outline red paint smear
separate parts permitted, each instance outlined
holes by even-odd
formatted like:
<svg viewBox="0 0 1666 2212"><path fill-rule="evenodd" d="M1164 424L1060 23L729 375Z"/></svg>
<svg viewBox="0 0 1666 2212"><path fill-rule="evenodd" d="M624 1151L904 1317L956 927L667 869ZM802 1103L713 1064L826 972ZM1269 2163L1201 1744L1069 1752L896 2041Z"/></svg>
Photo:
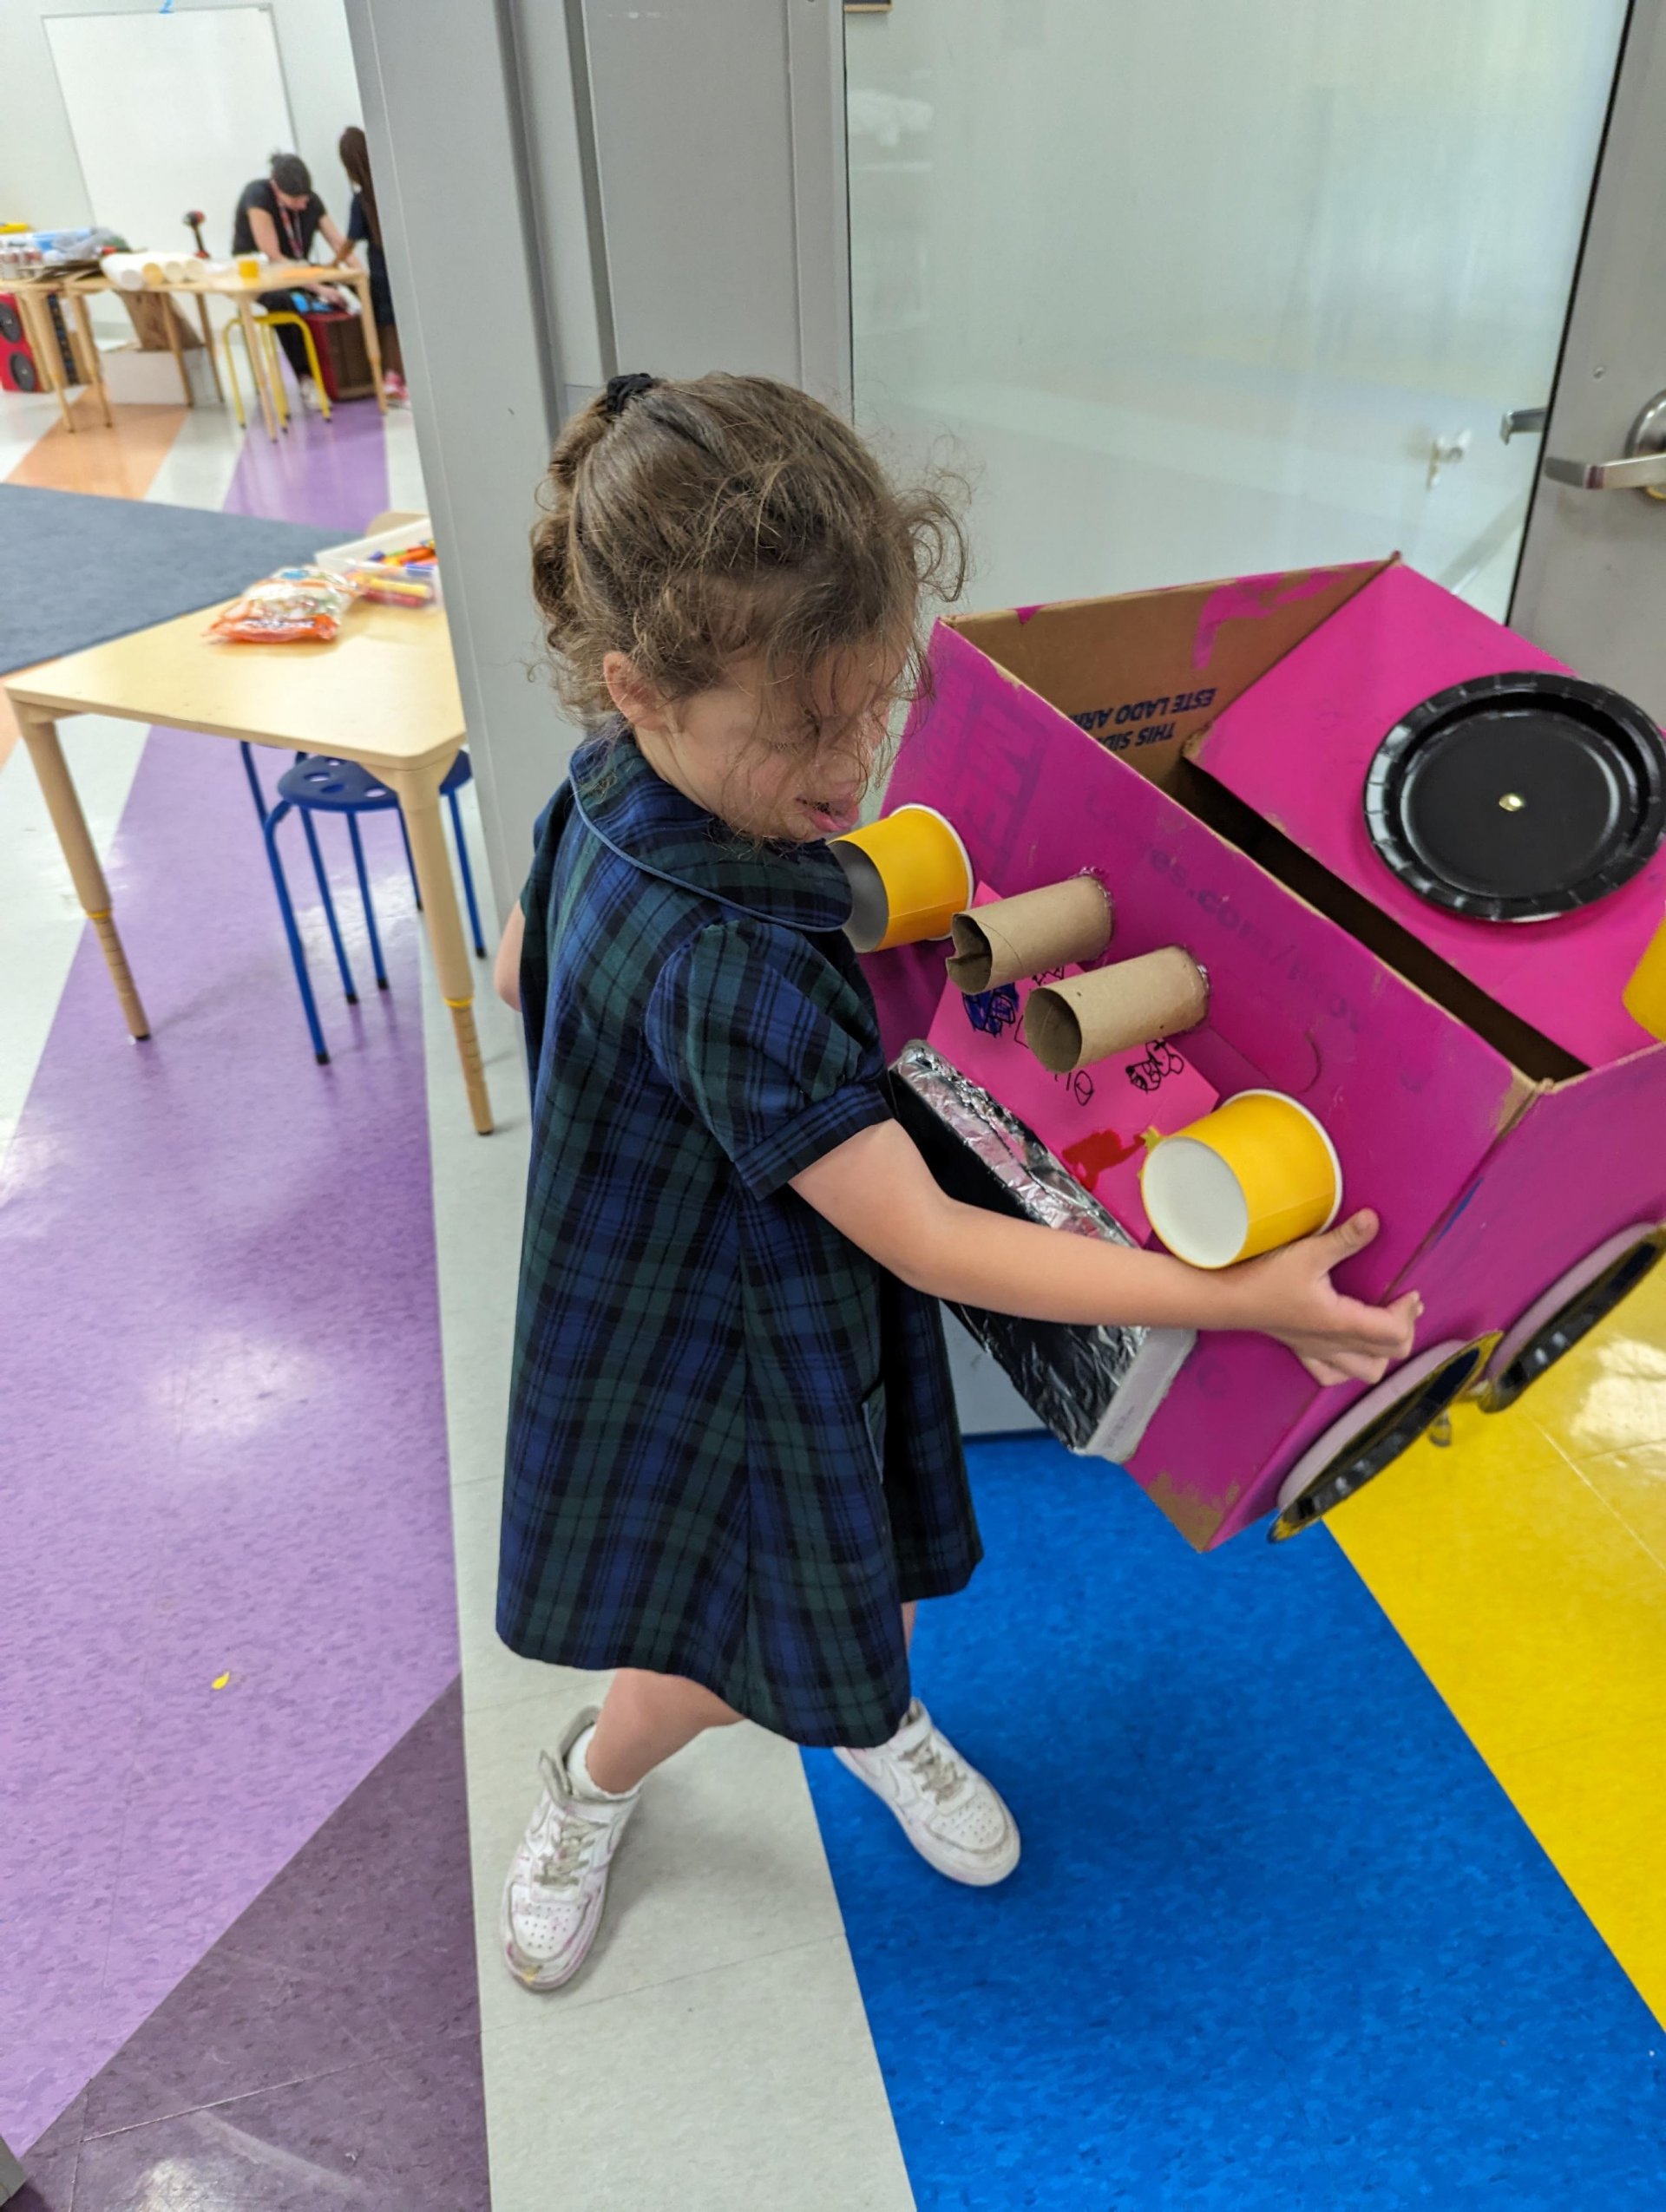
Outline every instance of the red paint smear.
<svg viewBox="0 0 1666 2212"><path fill-rule="evenodd" d="M1125 1142L1115 1130L1109 1129L1085 1137L1066 1149L1062 1157L1072 1175L1091 1194L1095 1192L1101 1178L1140 1150L1142 1140L1138 1137Z"/></svg>

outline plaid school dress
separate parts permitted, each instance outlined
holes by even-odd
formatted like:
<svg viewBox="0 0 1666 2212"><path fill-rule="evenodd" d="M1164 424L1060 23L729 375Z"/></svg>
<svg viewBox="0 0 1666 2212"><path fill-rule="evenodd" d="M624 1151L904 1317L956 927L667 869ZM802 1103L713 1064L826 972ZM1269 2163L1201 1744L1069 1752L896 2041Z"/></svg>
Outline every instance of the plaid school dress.
<svg viewBox="0 0 1666 2212"><path fill-rule="evenodd" d="M623 1665L693 1678L744 1715L801 1744L874 1746L895 1731L910 1696L899 1603L962 1587L980 1558L937 1306L889 1275L787 1188L791 1178L856 1131L889 1118L873 999L842 929L850 905L843 870L825 847L746 845L653 773L622 727L583 749L542 821L528 889L521 988L534 1092L532 1159L520 1286L500 1561L497 1632L520 1654L588 1669Z"/></svg>

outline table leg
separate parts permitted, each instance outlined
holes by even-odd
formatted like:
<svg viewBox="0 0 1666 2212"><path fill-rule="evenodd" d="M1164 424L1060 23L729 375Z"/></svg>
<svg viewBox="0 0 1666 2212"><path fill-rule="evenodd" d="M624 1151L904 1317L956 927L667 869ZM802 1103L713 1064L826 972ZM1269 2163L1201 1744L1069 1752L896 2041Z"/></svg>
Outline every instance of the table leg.
<svg viewBox="0 0 1666 2212"><path fill-rule="evenodd" d="M203 342L209 360L212 376L217 398L223 403L225 396L215 348L213 332L206 295L199 291L197 298L198 319Z"/></svg>
<svg viewBox="0 0 1666 2212"><path fill-rule="evenodd" d="M263 419L269 438L276 443L279 435L273 400L266 379L265 364L260 348L260 338L248 297L241 294L237 299L237 311L246 341L246 350Z"/></svg>
<svg viewBox="0 0 1666 2212"><path fill-rule="evenodd" d="M194 395L186 363L180 338L179 320L173 294L168 292L162 295L166 314L166 324L170 348L174 357L182 388L185 403L189 407L194 405Z"/></svg>
<svg viewBox="0 0 1666 2212"><path fill-rule="evenodd" d="M102 409L105 428L113 427L113 418L102 368L102 358L94 337L86 297L78 291L73 297L76 322L83 349L83 373L94 385Z"/></svg>
<svg viewBox="0 0 1666 2212"><path fill-rule="evenodd" d="M415 863L432 955L441 992L450 1010L474 1126L481 1135L492 1133L494 1123L473 1011L474 976L464 939L442 823L438 786L451 765L449 760L421 770L382 771L398 797Z"/></svg>
<svg viewBox="0 0 1666 2212"><path fill-rule="evenodd" d="M79 900L95 932L131 1035L138 1041L149 1037L150 1028L112 917L110 894L68 769L55 723L25 708L18 710L22 735L30 753Z"/></svg>
<svg viewBox="0 0 1666 2212"><path fill-rule="evenodd" d="M48 388L55 394L59 408L64 430L73 435L76 428L68 396L62 363L58 352L56 333L50 310L50 295L39 294L25 284L15 296L22 311L30 350Z"/></svg>
<svg viewBox="0 0 1666 2212"><path fill-rule="evenodd" d="M371 304L371 292L369 274L365 272L353 279L359 298L361 317L367 353L378 407L383 415L387 412L387 402L383 377L381 349Z"/></svg>

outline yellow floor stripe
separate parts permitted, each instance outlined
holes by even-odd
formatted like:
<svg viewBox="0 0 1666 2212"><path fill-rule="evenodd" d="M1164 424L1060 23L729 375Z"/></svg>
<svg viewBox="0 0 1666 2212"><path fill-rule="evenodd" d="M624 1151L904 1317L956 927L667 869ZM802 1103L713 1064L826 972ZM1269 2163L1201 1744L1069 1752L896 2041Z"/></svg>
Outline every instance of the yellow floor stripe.
<svg viewBox="0 0 1666 2212"><path fill-rule="evenodd" d="M1330 1529L1651 2009L1666 2024L1666 1268L1661 1269L1610 1323L1560 1365L1512 1412L1493 1418L1462 1412L1449 1450L1422 1446L1330 1519Z"/></svg>

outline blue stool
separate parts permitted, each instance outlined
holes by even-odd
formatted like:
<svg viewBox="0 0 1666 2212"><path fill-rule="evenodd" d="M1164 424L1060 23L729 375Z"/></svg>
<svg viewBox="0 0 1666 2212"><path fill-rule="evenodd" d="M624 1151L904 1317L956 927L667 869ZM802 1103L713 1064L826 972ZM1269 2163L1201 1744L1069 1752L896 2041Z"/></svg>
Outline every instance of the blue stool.
<svg viewBox="0 0 1666 2212"><path fill-rule="evenodd" d="M312 817L316 812L345 816L378 990L389 988L358 826L359 815L392 810L399 819L416 906L423 906L409 841L395 794L356 762L301 753L279 782L279 802L268 810L249 743L241 744L245 767L261 827L284 927L316 1059L322 1065L329 1060L292 900L275 837L279 823L292 809L300 815L346 1001L357 1005L357 998ZM456 793L472 778L467 750L460 749L440 789L449 804L476 955L487 957Z"/></svg>

